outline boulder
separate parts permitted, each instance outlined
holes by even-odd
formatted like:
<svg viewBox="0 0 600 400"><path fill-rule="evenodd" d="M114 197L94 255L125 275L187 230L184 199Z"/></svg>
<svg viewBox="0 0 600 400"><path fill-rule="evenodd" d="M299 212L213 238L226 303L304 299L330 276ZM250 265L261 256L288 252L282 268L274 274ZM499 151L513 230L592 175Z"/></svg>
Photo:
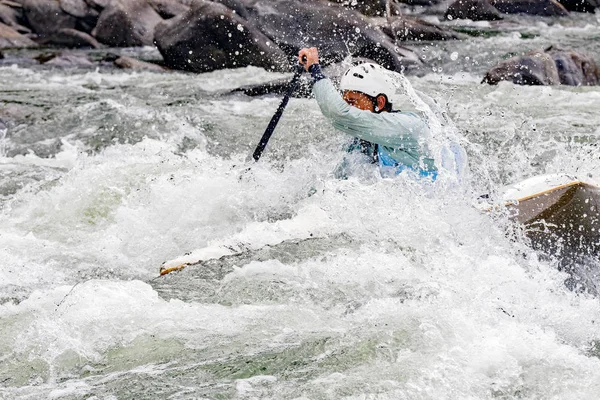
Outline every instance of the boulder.
<svg viewBox="0 0 600 400"><path fill-rule="evenodd" d="M250 0L211 0L213 1L222 4L230 9L234 11L241 17L248 20L249 15L248 8L247 8L250 4Z"/></svg>
<svg viewBox="0 0 600 400"><path fill-rule="evenodd" d="M561 84L572 86L591 86L600 85L600 70L594 59L584 54L569 50L559 48L552 46L544 51L551 56L555 63Z"/></svg>
<svg viewBox="0 0 600 400"><path fill-rule="evenodd" d="M58 53L60 54L55 54L55 56L49 59L43 59L42 65L64 68L90 68L96 66L85 54L79 53Z"/></svg>
<svg viewBox="0 0 600 400"><path fill-rule="evenodd" d="M392 36L398 41L428 41L451 40L462 38L462 36L456 32L439 26L417 18L403 16L401 17L394 17L389 24L388 28Z"/></svg>
<svg viewBox="0 0 600 400"><path fill-rule="evenodd" d="M513 14L521 13L526 14L544 16L564 16L568 15L568 11L556 0L491 0L491 4L502 13Z"/></svg>
<svg viewBox="0 0 600 400"><path fill-rule="evenodd" d="M90 11L90 6L83 0L60 0L60 6L63 11L73 16L81 18L87 16Z"/></svg>
<svg viewBox="0 0 600 400"><path fill-rule="evenodd" d="M23 12L29 26L39 37L43 38L49 36L62 29L74 29L77 22L77 18L63 11L58 1L54 0L23 0Z"/></svg>
<svg viewBox="0 0 600 400"><path fill-rule="evenodd" d="M0 23L0 48L22 48L35 47L38 45L27 37L21 34L12 28L7 25Z"/></svg>
<svg viewBox="0 0 600 400"><path fill-rule="evenodd" d="M88 34L74 29L61 29L42 42L44 44L51 44L63 47L74 48L97 48L95 49L105 47L94 38Z"/></svg>
<svg viewBox="0 0 600 400"><path fill-rule="evenodd" d="M0 3L0 23L4 23L4 24L9 26L15 30L20 33L31 33L30 29L22 25L21 24L20 20L22 17L21 11L7 5Z"/></svg>
<svg viewBox="0 0 600 400"><path fill-rule="evenodd" d="M165 65L174 69L181 69L196 72L203 72L226 68L242 67L252 65L275 70L289 70L289 63L284 53L267 37L230 9L221 4L202 0L197 0L188 12L159 24L155 31L155 42L165 61Z"/></svg>
<svg viewBox="0 0 600 400"><path fill-rule="evenodd" d="M580 12L595 13L596 8L600 7L600 0L558 0L561 5L565 7L569 11Z"/></svg>
<svg viewBox="0 0 600 400"><path fill-rule="evenodd" d="M110 0L85 0L86 3L91 7L97 10L101 10L105 8L109 4Z"/></svg>
<svg viewBox="0 0 600 400"><path fill-rule="evenodd" d="M184 13L188 11L189 7L180 2L176 0L149 0L149 3L160 16L165 19L169 19Z"/></svg>
<svg viewBox="0 0 600 400"><path fill-rule="evenodd" d="M353 0L355 1L347 0L329 0L329 1L340 4L344 6L357 11L367 16L377 16L382 17L387 16L387 0ZM399 15L400 11L395 0L390 1L390 11L391 15Z"/></svg>
<svg viewBox="0 0 600 400"><path fill-rule="evenodd" d="M503 19L498 9L491 5L490 0L457 0L450 4L444 16L445 18L450 20L455 19L469 19L475 21L479 21L483 20L490 21Z"/></svg>
<svg viewBox="0 0 600 400"><path fill-rule="evenodd" d="M482 83L496 84L502 80L510 81L516 84L529 85L556 85L561 84L574 86L583 85L598 85L600 81L600 72L596 63L588 56L569 50L563 50L551 47L544 51L540 50L533 51L521 56L513 57L502 62L490 70L483 79Z"/></svg>
<svg viewBox="0 0 600 400"><path fill-rule="evenodd" d="M96 39L105 44L117 47L128 47L148 45L149 46L153 45L154 28L159 23L163 21L159 14L144 0L111 0L101 13L96 26L92 32Z"/></svg>
<svg viewBox="0 0 600 400"><path fill-rule="evenodd" d="M370 23L358 12L322 0L306 0L301 2L290 0L257 0L250 10L252 17L263 33L270 38L292 58L303 47L318 47L323 65L338 62L349 56L356 56L369 58L389 69L399 70L420 65L421 61L414 52L396 45L391 38Z"/></svg>
<svg viewBox="0 0 600 400"><path fill-rule="evenodd" d="M140 71L146 71L165 72L165 68L155 64L143 61L131 57L125 56L121 56L114 60L114 65L122 69L126 69Z"/></svg>
<svg viewBox="0 0 600 400"><path fill-rule="evenodd" d="M397 0L401 3L413 6L431 6L436 5L442 2L442 0Z"/></svg>

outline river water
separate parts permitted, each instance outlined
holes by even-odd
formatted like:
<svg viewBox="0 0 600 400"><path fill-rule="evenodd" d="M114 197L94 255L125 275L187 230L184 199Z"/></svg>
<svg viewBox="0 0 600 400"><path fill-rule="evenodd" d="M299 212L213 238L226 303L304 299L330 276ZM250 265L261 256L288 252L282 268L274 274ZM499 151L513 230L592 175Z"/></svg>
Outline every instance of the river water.
<svg viewBox="0 0 600 400"><path fill-rule="evenodd" d="M600 390L600 302L587 288L599 283L590 267L588 283L569 291L557 258L531 250L520 228L512 226L502 212L486 215L473 206L478 195L488 193L494 200L504 185L543 173L565 172L584 177L597 177L600 171L596 139L600 134L599 87L525 87L504 83L497 86L480 85L484 73L493 63L510 52L561 44L585 51L600 61L600 18L593 15L554 20L520 18L503 22L503 34L415 47L431 64L431 72L409 78L415 88L435 98L447 111L470 158L470 175L462 182L442 177L435 185L405 176L384 179L368 166L343 181L333 176L347 139L324 120L314 99L292 99L261 161L247 171L245 162L281 99L275 96L252 98L228 92L235 87L286 77L253 67L202 74L64 70L3 64L0 68L0 98L6 127L0 131L0 398L13 399L201 399L596 399ZM158 278L160 264L198 249L227 251L227 256ZM495 29L490 24L474 24L474 28Z"/></svg>

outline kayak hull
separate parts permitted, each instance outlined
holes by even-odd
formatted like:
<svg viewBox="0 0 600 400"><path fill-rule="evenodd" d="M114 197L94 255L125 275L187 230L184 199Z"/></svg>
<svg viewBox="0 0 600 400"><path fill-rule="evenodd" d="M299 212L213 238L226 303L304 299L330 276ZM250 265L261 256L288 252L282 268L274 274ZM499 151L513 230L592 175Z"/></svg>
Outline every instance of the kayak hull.
<svg viewBox="0 0 600 400"><path fill-rule="evenodd" d="M555 252L564 252L575 255L596 255L600 247L600 187L593 183L583 181L567 175L549 175L530 179L510 188L506 192L505 199L510 218L526 227L526 234L531 240L534 247Z"/></svg>

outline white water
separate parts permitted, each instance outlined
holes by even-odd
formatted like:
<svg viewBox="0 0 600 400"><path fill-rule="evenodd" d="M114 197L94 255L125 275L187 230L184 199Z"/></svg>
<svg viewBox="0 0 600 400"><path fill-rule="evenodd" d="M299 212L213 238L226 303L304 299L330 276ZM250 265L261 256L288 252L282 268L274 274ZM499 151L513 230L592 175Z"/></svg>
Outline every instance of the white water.
<svg viewBox="0 0 600 400"><path fill-rule="evenodd" d="M416 182L407 176L384 180L369 168L346 181L333 178L333 170L343 156L344 137L325 122L313 100L292 100L263 158L246 173L243 164L280 100L276 97L256 98L221 94L230 87L280 77L254 68L200 75L106 72L72 73L0 67L2 97L18 101L33 117L10 126L4 155L0 159L2 198L0 220L0 397L8 399L148 398L431 399L594 399L600 391L599 329L600 303L593 295L568 291L555 263L532 250L502 215L483 215L471 205L479 193L496 193L502 185L546 171L597 175L600 164L594 142L598 134L600 88L481 86L477 74L455 72L410 79L415 88L440 100L448 109L468 147L473 177L461 187ZM234 256L157 279L160 263L195 250L229 245ZM278 239L300 239L278 251ZM19 121L16 103L7 103L15 120Z"/></svg>

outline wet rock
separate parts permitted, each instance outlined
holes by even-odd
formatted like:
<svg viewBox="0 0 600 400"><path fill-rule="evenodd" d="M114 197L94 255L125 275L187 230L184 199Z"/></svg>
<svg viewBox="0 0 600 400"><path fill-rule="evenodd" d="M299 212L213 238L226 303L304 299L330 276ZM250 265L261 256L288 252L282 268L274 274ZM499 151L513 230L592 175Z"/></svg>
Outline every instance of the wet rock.
<svg viewBox="0 0 600 400"><path fill-rule="evenodd" d="M287 70L289 66L285 54L262 33L231 10L221 4L202 0L198 0L189 11L179 16L163 22L156 27L155 34L156 45L163 56L166 66L175 69L181 69L196 72L202 72L225 68L240 67L251 65L277 70Z"/></svg>
<svg viewBox="0 0 600 400"><path fill-rule="evenodd" d="M21 11L15 8L7 6L7 5L0 3L0 23L4 23L5 25L9 26L15 30L20 33L31 33L30 29L22 25L20 21L22 17Z"/></svg>
<svg viewBox="0 0 600 400"><path fill-rule="evenodd" d="M142 61L131 57L125 56L121 56L114 61L114 65L122 69L126 69L140 71L146 71L165 72L164 68L158 65L151 63Z"/></svg>
<svg viewBox="0 0 600 400"><path fill-rule="evenodd" d="M85 54L77 53L59 53L54 57L47 61L43 62L44 65L63 68L90 68L96 66Z"/></svg>
<svg viewBox="0 0 600 400"><path fill-rule="evenodd" d="M387 0L328 0L330 1L344 6L357 11L367 16L377 16L382 17L387 16L386 8L387 6ZM396 1L390 1L390 11L391 15L399 15L400 13L398 6Z"/></svg>
<svg viewBox="0 0 600 400"><path fill-rule="evenodd" d="M600 7L600 0L557 0L569 11L580 12L595 13L595 9Z"/></svg>
<svg viewBox="0 0 600 400"><path fill-rule="evenodd" d="M545 52L551 56L555 63L559 76L561 84L573 86L589 86L600 85L600 70L594 59L584 54L569 50L552 47L546 48Z"/></svg>
<svg viewBox="0 0 600 400"><path fill-rule="evenodd" d="M491 4L502 13L513 14L521 13L525 14L545 16L564 16L568 15L568 11L556 0L491 0Z"/></svg>
<svg viewBox="0 0 600 400"><path fill-rule="evenodd" d="M369 58L390 69L399 70L421 64L420 59L412 51L395 45L391 38L368 22L360 13L320 0L307 0L300 2L289 0L258 0L250 10L252 17L263 33L269 37L292 58L303 47L318 46L323 64L338 62L350 55Z"/></svg>
<svg viewBox="0 0 600 400"><path fill-rule="evenodd" d="M51 44L71 48L83 48L87 47L92 48L101 48L105 47L94 38L88 34L74 29L62 29L41 43L46 44Z"/></svg>
<svg viewBox="0 0 600 400"><path fill-rule="evenodd" d="M392 37L399 41L428 41L449 40L453 40L462 38L462 35L450 30L417 18L403 16L401 17L394 17L388 27Z"/></svg>
<svg viewBox="0 0 600 400"><path fill-rule="evenodd" d="M99 41L110 46L121 47L130 47L148 45L152 45L155 26L163 20L157 12L145 0L111 0L101 13L96 26L92 33Z"/></svg>
<svg viewBox="0 0 600 400"><path fill-rule="evenodd" d="M490 21L503 19L499 11L495 7L490 4L489 0L457 0L449 6L444 16L447 19L469 19L475 21L479 21L483 20Z"/></svg>
<svg viewBox="0 0 600 400"><path fill-rule="evenodd" d="M222 4L230 9L234 11L241 17L248 20L249 14L247 6L249 6L250 2L242 0L212 0L215 2Z"/></svg>
<svg viewBox="0 0 600 400"><path fill-rule="evenodd" d="M180 2L176 0L149 0L149 3L160 16L165 19L169 19L184 13L188 11L189 7Z"/></svg>
<svg viewBox="0 0 600 400"><path fill-rule="evenodd" d="M60 6L63 11L73 16L81 18L87 16L90 11L90 6L83 0L60 0Z"/></svg>
<svg viewBox="0 0 600 400"><path fill-rule="evenodd" d="M37 44L27 37L21 34L12 28L0 22L0 48L20 48L37 47Z"/></svg>
<svg viewBox="0 0 600 400"><path fill-rule="evenodd" d="M401 3L414 6L431 6L439 4L443 0L397 0Z"/></svg>
<svg viewBox="0 0 600 400"><path fill-rule="evenodd" d="M502 62L490 70L483 79L482 83L495 84L503 80L510 81L516 84L529 85L556 85L561 84L574 86L583 85L598 85L600 81L600 72L596 63L588 56L569 50L563 50L551 47L544 51L540 50L533 51L521 56L513 57Z"/></svg>
<svg viewBox="0 0 600 400"><path fill-rule="evenodd" d="M37 0L23 0L23 12L26 20L33 31L41 37L49 36L62 29L74 29L77 22L77 18L64 12L57 1Z"/></svg>
<svg viewBox="0 0 600 400"><path fill-rule="evenodd" d="M88 5L93 8L97 10L101 10L103 9L109 4L110 0L85 0Z"/></svg>

